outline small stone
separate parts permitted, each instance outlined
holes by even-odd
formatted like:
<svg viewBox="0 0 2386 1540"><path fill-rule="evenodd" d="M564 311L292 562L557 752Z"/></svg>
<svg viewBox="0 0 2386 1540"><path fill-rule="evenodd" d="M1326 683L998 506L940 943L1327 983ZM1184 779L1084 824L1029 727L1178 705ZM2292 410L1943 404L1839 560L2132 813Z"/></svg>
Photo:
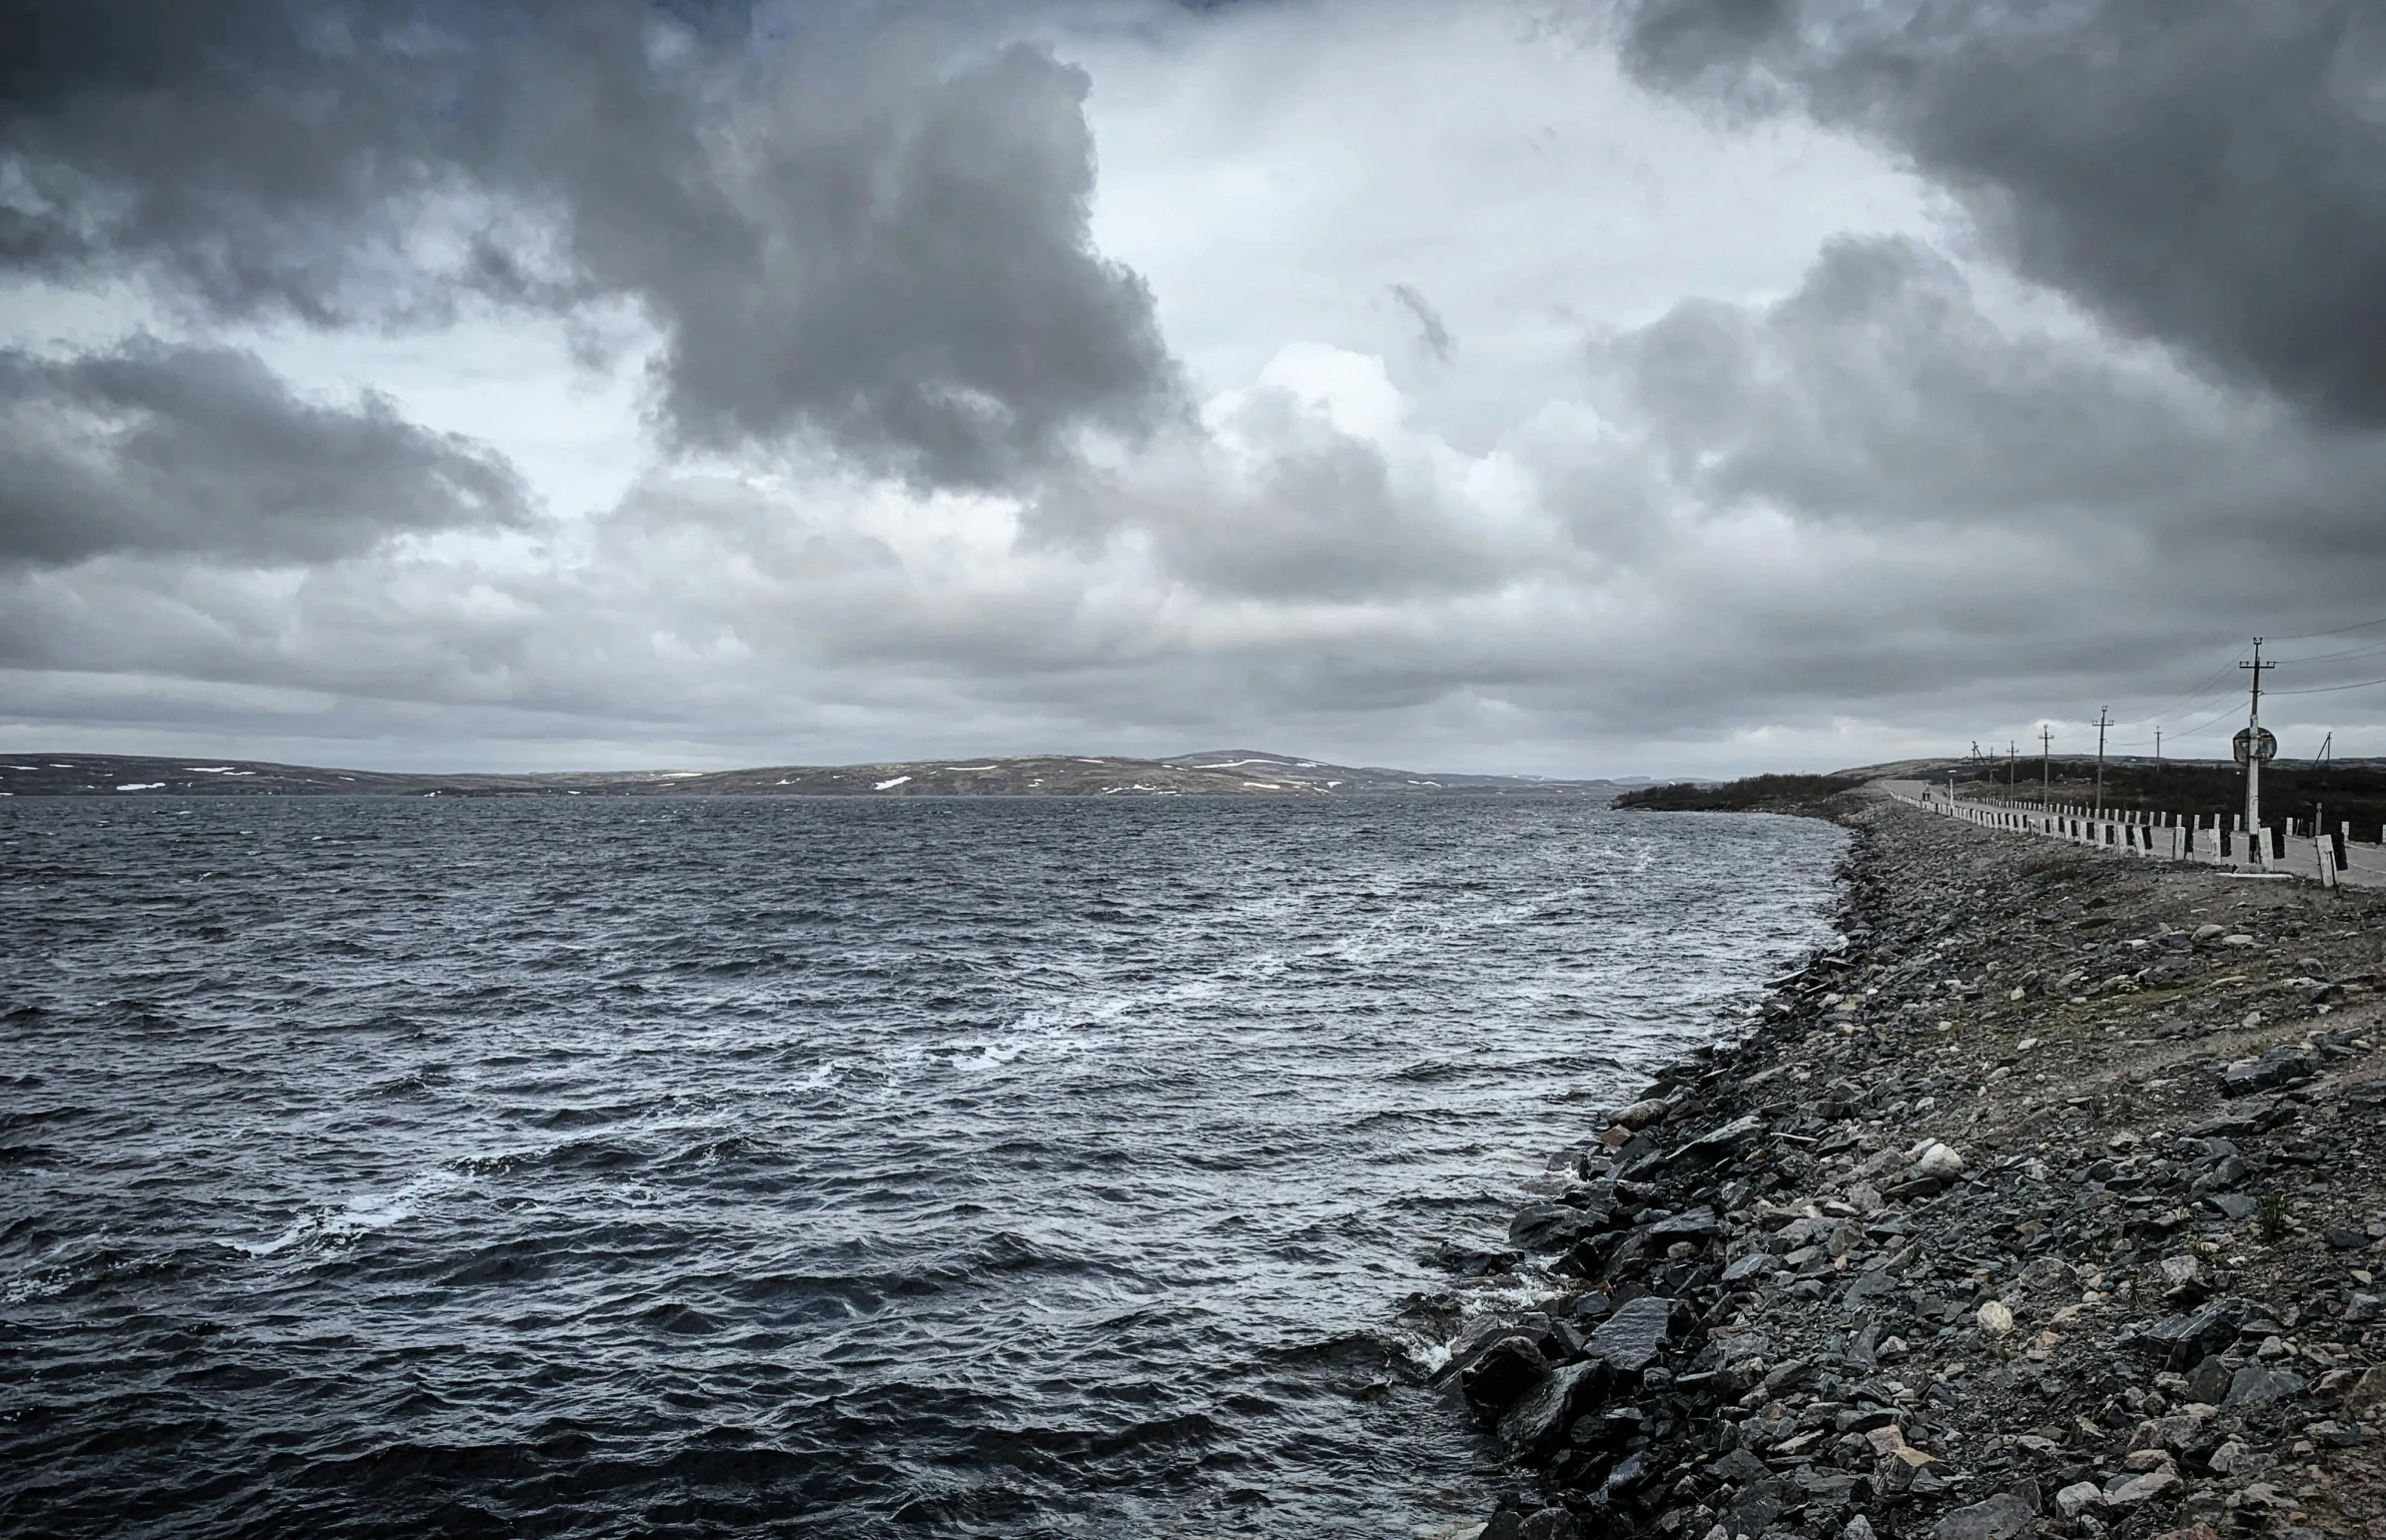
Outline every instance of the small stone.
<svg viewBox="0 0 2386 1540"><path fill-rule="evenodd" d="M2000 1493L1984 1501L1953 1510L1942 1517L1932 1532L1936 1540L2008 1540L2029 1526L2037 1516L2034 1506L2012 1493Z"/></svg>
<svg viewBox="0 0 2386 1540"><path fill-rule="evenodd" d="M1850 1520L1841 1532L1840 1540L1876 1540L1876 1532L1866 1516L1859 1514Z"/></svg>
<svg viewBox="0 0 2386 1540"><path fill-rule="evenodd" d="M2375 1365L2366 1369L2349 1389L2344 1392L2343 1401L2346 1410L2358 1416L2373 1412L2386 1404L2386 1365Z"/></svg>
<svg viewBox="0 0 2386 1540"><path fill-rule="evenodd" d="M1917 1155L1906 1174L1907 1181L1930 1179L1948 1180L1962 1173L1965 1168L1963 1157L1955 1150L1941 1142L1934 1141L1927 1144Z"/></svg>
<svg viewBox="0 0 2386 1540"><path fill-rule="evenodd" d="M2086 1510L2101 1505L2105 1495L2093 1482L2081 1481L2056 1491L2054 1499L2057 1512L2066 1521L2073 1519Z"/></svg>
<svg viewBox="0 0 2386 1540"><path fill-rule="evenodd" d="M1978 1321L1983 1331L1990 1335L2003 1335L2014 1329L2014 1318L2010 1308L2001 1301L1992 1299L1983 1304L1978 1310Z"/></svg>
<svg viewBox="0 0 2386 1540"><path fill-rule="evenodd" d="M1779 1267L1779 1260L1768 1252L1755 1252L1736 1260L1727 1266L1721 1276L1721 1283L1736 1284L1750 1279L1768 1276Z"/></svg>
<svg viewBox="0 0 2386 1540"><path fill-rule="evenodd" d="M2166 1468L2137 1476L2121 1483L2104 1494L2104 1501L2108 1506L2119 1507L2133 1506L2177 1486L2181 1480L2173 1470Z"/></svg>
<svg viewBox="0 0 2386 1540"><path fill-rule="evenodd" d="M2236 1371L2221 1404L2231 1407L2266 1405L2301 1394L2307 1386L2305 1380L2289 1371L2256 1365L2250 1365Z"/></svg>
<svg viewBox="0 0 2386 1540"><path fill-rule="evenodd" d="M2233 1368L2223 1359L2215 1354L2203 1358L2187 1376L2187 1394L2192 1401L2218 1404L2228 1391Z"/></svg>
<svg viewBox="0 0 2386 1540"><path fill-rule="evenodd" d="M1657 1355L1668 1335L1675 1300L1644 1295L1623 1304L1591 1334L1586 1351L1624 1372L1636 1372L1646 1367Z"/></svg>
<svg viewBox="0 0 2386 1540"><path fill-rule="evenodd" d="M1663 1099L1646 1099L1631 1104L1615 1114L1612 1121L1617 1126L1636 1131L1661 1124L1670 1115L1671 1105Z"/></svg>

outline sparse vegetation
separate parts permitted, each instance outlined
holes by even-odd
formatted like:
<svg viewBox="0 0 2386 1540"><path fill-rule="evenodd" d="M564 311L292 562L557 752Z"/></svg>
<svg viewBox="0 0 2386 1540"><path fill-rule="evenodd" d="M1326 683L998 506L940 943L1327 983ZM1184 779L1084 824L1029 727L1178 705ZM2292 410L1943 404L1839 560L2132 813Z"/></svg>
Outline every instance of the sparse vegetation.
<svg viewBox="0 0 2386 1540"><path fill-rule="evenodd" d="M1616 808L1653 811L1770 811L1807 810L1830 798L1857 790L1865 784L1865 778L1849 776L1767 774L1719 784L1675 783L1634 790L1616 798Z"/></svg>
<svg viewBox="0 0 2386 1540"><path fill-rule="evenodd" d="M2262 1195L2256 1202L2255 1217L2258 1231L2264 1241L2275 1244L2287 1235L2289 1227L2287 1203L2283 1193L2273 1190Z"/></svg>

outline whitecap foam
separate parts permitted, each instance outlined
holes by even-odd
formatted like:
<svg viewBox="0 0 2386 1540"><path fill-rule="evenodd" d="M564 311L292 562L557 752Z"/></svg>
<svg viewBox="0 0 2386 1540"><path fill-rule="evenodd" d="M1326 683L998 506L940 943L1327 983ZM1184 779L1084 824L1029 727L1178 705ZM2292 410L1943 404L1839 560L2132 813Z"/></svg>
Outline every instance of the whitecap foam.
<svg viewBox="0 0 2386 1540"><path fill-rule="evenodd" d="M327 1206L299 1216L275 1240L259 1243L227 1238L224 1243L253 1256L275 1255L311 1240L337 1241L396 1225L415 1216L428 1198L461 1184L464 1176L457 1170L445 1168L419 1176L393 1191L364 1193L353 1196L337 1207Z"/></svg>

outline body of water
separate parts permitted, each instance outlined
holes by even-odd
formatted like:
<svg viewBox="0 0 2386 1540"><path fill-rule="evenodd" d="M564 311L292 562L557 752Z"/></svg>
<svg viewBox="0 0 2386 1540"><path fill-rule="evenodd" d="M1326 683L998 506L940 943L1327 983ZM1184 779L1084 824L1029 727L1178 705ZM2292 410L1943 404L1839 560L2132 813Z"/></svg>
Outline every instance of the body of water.
<svg viewBox="0 0 2386 1540"><path fill-rule="evenodd" d="M1640 1070L1729 1026L1774 969L1823 937L1840 831L1807 820L1627 814L1545 799L1104 801L25 799L0 805L0 1524L20 1535L1408 1536L1483 1513L1483 1447L1427 1378L1452 1309L1487 1303L1429 1259L1442 1239L1497 1244L1524 1182Z"/></svg>

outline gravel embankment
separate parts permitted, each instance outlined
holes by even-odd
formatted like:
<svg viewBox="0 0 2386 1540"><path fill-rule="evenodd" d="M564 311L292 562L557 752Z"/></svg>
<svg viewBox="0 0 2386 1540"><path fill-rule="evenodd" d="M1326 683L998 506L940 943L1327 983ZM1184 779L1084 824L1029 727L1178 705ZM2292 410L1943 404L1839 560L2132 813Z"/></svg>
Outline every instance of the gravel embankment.
<svg viewBox="0 0 2386 1540"><path fill-rule="evenodd" d="M1783 982L1751 1038L1676 1066L1577 1152L1515 1222L1514 1243L1580 1281L1579 1291L1463 1344L1453 1363L1466 1400L1496 1430L1514 1478L1482 1540L1652 1534L1683 1540L1775 1535L2002 1540L2018 1535L2386 1534L2386 1067L2374 1050L2386 945L2386 896L2235 879L1981 830L1871 798L1841 815L1854 829L1841 948Z"/></svg>

